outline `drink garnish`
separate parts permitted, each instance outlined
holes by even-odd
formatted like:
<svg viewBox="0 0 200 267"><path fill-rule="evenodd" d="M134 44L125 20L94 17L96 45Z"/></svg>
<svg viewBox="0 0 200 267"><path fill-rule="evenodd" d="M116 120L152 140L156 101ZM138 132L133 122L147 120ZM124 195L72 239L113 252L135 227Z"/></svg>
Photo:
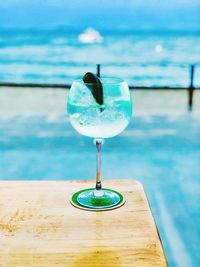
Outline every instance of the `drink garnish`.
<svg viewBox="0 0 200 267"><path fill-rule="evenodd" d="M91 92L96 101L99 105L103 105L103 87L101 82L99 78L94 74L90 72L88 72L83 76L83 80L88 89L90 89Z"/></svg>

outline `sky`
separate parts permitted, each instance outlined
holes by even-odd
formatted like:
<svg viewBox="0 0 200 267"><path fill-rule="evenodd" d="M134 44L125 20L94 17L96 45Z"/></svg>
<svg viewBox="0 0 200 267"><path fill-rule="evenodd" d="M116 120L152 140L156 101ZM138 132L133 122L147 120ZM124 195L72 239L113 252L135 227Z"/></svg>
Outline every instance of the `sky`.
<svg viewBox="0 0 200 267"><path fill-rule="evenodd" d="M15 28L26 28L35 27L44 28L64 26L79 29L87 27L93 27L99 29L118 30L142 30L200 30L200 0L125 0L41 0L0 0L0 28L4 27Z"/></svg>

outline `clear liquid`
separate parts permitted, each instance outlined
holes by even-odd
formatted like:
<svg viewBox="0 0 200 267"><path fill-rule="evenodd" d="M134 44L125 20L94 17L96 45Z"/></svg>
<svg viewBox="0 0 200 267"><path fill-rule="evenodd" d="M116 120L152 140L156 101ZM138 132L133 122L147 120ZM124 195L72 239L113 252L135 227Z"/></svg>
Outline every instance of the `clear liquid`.
<svg viewBox="0 0 200 267"><path fill-rule="evenodd" d="M71 102L69 98L68 105L67 109L70 121L72 125L80 134L94 138L108 138L117 135L123 131L127 126L130 120L132 110L130 101L122 99L112 99L111 97L110 101L106 101L106 105L100 106L98 104L90 105L81 105L77 103Z"/></svg>

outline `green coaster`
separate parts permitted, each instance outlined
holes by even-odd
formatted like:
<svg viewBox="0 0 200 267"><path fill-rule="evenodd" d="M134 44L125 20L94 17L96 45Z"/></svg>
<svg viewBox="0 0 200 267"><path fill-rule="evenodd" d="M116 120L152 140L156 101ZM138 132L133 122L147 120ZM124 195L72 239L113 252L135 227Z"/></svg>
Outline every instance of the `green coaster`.
<svg viewBox="0 0 200 267"><path fill-rule="evenodd" d="M89 192L90 194L90 190L92 192L96 189L92 188L88 188L90 189L84 189L77 192L73 194L70 200L71 204L76 207L81 209L93 211L103 211L108 210L115 209L121 206L126 202L125 198L123 194L117 191L110 189L105 188L102 190L106 190L108 194L109 193L115 193L119 198L118 202L114 204L110 204L109 201L109 200L102 198L96 198L91 199L91 204L89 207L88 205L86 206L82 204L79 203L78 198L80 195L81 194L85 192ZM95 205L95 207L92 206Z"/></svg>

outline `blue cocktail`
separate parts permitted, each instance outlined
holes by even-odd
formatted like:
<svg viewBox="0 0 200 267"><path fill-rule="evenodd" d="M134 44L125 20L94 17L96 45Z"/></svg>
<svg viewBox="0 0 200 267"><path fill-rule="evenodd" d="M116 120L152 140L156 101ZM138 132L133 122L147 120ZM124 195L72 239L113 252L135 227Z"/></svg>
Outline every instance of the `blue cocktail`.
<svg viewBox="0 0 200 267"><path fill-rule="evenodd" d="M111 189L106 189L102 188L101 179L101 148L103 139L113 137L121 133L127 126L130 120L132 113L132 107L131 98L128 86L126 82L117 78L99 78L92 74L88 73L87 79L79 80L74 81L71 87L68 98L67 107L67 112L72 125L76 131L83 135L93 138L95 142L97 150L97 162L96 185L95 189L85 189L78 192L72 197L72 204L79 206L79 205L86 208L100 210L110 209L123 203L124 203L124 196L120 193Z"/></svg>

